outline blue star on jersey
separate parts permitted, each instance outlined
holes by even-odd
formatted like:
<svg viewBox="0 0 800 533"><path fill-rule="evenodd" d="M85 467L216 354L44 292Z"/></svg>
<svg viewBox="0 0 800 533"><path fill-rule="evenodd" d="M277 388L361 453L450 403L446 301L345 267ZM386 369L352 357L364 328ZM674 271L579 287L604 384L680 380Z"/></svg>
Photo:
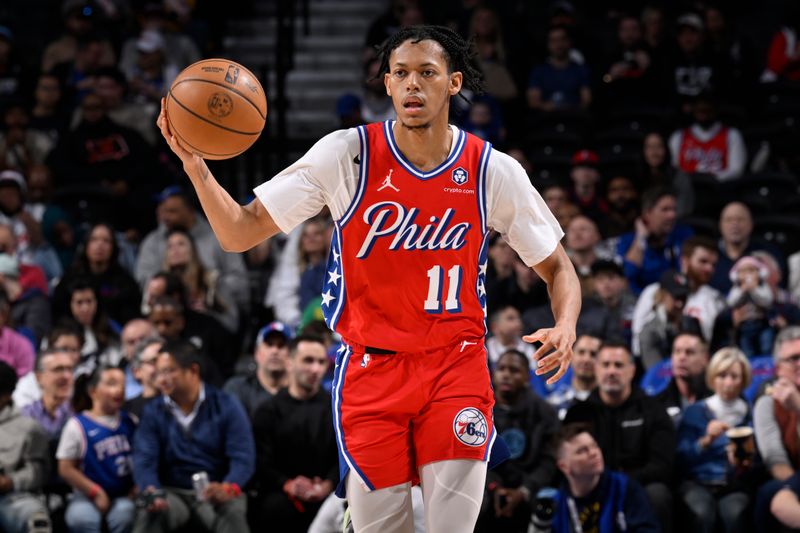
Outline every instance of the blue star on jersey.
<svg viewBox="0 0 800 533"><path fill-rule="evenodd" d="M334 330L342 311L345 297L344 279L342 272L341 247L341 229L338 222L335 225L333 238L331 240L331 247L328 258L325 279L323 285L321 297L322 297L321 306L326 323L331 330Z"/></svg>

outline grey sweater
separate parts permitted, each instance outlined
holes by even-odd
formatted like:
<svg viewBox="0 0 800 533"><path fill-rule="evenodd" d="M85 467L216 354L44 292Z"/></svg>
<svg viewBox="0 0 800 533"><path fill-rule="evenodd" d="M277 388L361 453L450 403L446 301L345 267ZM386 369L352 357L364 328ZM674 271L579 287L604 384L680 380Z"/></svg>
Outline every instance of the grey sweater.
<svg viewBox="0 0 800 533"><path fill-rule="evenodd" d="M0 411L0 464L13 482L15 492L25 491L30 492L40 490L47 480L49 464L49 456L48 437L36 421L23 415L16 406L10 405Z"/></svg>

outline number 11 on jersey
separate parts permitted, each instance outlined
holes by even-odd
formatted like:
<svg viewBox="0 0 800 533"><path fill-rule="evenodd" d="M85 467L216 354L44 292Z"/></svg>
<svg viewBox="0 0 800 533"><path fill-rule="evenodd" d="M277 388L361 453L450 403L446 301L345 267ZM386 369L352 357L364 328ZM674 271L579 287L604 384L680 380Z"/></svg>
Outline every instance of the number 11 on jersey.
<svg viewBox="0 0 800 533"><path fill-rule="evenodd" d="M443 269L441 265L436 265L427 270L427 275L429 282L427 297L424 303L424 308L426 312L433 314L442 313L441 299L442 295L443 273ZM445 310L449 312L456 313L461 312L461 305L459 297L462 279L462 269L460 265L454 265L447 272L448 279L447 298L445 302Z"/></svg>

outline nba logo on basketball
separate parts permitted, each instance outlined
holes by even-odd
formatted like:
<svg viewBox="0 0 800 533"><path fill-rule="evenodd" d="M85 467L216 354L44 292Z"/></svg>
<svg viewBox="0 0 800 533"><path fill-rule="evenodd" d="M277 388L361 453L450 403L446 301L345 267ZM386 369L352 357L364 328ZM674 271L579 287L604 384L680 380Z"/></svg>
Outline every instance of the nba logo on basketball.
<svg viewBox="0 0 800 533"><path fill-rule="evenodd" d="M487 424L484 416L477 408L464 408L454 417L453 428L456 437L463 443L469 446L481 446L487 441Z"/></svg>
<svg viewBox="0 0 800 533"><path fill-rule="evenodd" d="M225 82L235 85L238 79L239 75L239 68L233 65L229 65L228 69L225 76Z"/></svg>
<svg viewBox="0 0 800 533"><path fill-rule="evenodd" d="M457 168L452 171L452 181L456 184L460 186L466 183L468 179L468 175L467 171L460 167Z"/></svg>

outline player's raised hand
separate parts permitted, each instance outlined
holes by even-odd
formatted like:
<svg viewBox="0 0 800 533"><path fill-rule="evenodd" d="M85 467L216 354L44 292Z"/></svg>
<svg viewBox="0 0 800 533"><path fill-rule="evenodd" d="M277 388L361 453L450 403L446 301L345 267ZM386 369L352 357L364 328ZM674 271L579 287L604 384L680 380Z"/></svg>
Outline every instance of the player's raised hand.
<svg viewBox="0 0 800 533"><path fill-rule="evenodd" d="M196 166L202 163L202 158L194 153L188 151L181 146L174 134L171 130L167 118L164 97L161 100L161 109L157 119L157 125L170 148L181 160L184 166L191 165Z"/></svg>
<svg viewBox="0 0 800 533"><path fill-rule="evenodd" d="M546 381L548 385L557 382L566 372L570 365L573 354L572 347L576 339L575 329L557 324L552 328L542 328L529 335L523 336L523 340L530 343L538 342L542 344L534 354L534 359L538 362L535 374L540 375L545 374L558 367L557 372Z"/></svg>

